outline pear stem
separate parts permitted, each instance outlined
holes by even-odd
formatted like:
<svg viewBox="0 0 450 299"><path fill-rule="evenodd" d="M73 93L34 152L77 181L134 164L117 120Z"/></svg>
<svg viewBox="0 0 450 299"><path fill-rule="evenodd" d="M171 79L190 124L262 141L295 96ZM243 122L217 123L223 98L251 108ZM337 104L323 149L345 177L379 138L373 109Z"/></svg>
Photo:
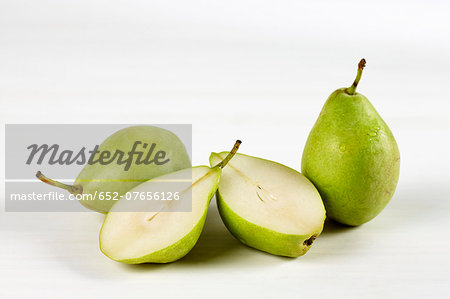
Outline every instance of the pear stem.
<svg viewBox="0 0 450 299"><path fill-rule="evenodd" d="M366 64L366 61L363 57L358 64L358 66L357 75L351 87L347 88L346 91L349 95L354 95L356 91L357 86L361 78L362 74L362 72Z"/></svg>
<svg viewBox="0 0 450 299"><path fill-rule="evenodd" d="M239 147L242 142L239 140L237 140L234 145L232 149L226 157L219 163L214 167L217 167L224 168L227 164L233 157L236 153Z"/></svg>
<svg viewBox="0 0 450 299"><path fill-rule="evenodd" d="M36 177L43 182L52 186L53 186L64 189L73 194L82 194L83 189L81 185L72 185L64 184L60 182L53 180L49 178L44 175L39 171L36 173Z"/></svg>

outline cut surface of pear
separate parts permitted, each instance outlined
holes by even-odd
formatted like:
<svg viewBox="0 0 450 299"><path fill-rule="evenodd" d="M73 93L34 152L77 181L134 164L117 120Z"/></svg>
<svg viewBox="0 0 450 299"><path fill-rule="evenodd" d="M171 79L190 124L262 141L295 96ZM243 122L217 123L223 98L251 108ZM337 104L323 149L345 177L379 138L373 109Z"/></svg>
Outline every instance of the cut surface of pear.
<svg viewBox="0 0 450 299"><path fill-rule="evenodd" d="M290 168L275 162L237 153L222 174L217 195L218 208L222 219L229 230L237 239L249 246L277 255L295 257L305 254L314 240L322 232L325 216L325 210L320 195L312 183L300 173ZM213 165L225 157L227 153L212 153L209 162Z"/></svg>
<svg viewBox="0 0 450 299"><path fill-rule="evenodd" d="M123 199L115 204L106 218L100 233L100 247L103 253L114 260L129 263L158 262L169 262L180 258L187 254L195 244L201 232L209 203L217 188L220 173L220 169L214 169L204 166L187 169L160 177L155 181L151 180L136 187L130 192L148 192L159 190L159 180L171 180L188 175L182 172L192 172L192 190L177 190L181 193L179 201L154 202L150 203L161 207L155 207L156 211L140 212L123 212L125 205L133 204ZM192 192L192 210L188 212L181 212L176 208L189 196L188 192Z"/></svg>
<svg viewBox="0 0 450 299"><path fill-rule="evenodd" d="M170 190L174 193L179 191L179 199L170 201L144 201L142 210L128 212L129 208L136 209L136 203L122 199L115 204L107 215L102 227L99 239L101 251L110 258L116 261L133 264L146 263L166 263L175 261L185 256L195 245L200 235L204 225L209 204L217 189L222 169L237 150L241 141L237 141L234 148L225 159L212 168L205 166L200 166L186 169L156 178L141 184L130 191L138 193L157 192L161 191L161 182L168 182L182 180L187 177L191 178L188 183L176 184L179 190ZM185 211L187 202L189 211Z"/></svg>

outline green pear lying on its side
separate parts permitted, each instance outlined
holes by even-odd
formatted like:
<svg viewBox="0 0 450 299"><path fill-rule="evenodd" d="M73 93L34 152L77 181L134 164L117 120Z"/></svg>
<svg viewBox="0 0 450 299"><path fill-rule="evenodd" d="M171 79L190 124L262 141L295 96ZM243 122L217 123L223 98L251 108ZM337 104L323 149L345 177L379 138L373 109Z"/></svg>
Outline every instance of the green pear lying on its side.
<svg viewBox="0 0 450 299"><path fill-rule="evenodd" d="M134 157L129 169L125 170L125 165L117 163L109 163L105 165L98 163L85 165L77 177L73 185L67 185L50 179L46 177L39 171L36 175L39 179L46 183L66 190L75 195L82 194L105 194L107 191L110 194L116 194L118 198L123 195L132 188L152 178L190 167L191 163L185 147L181 141L175 134L168 130L158 127L146 125L128 127L120 130L111 135L101 143L97 150L101 152L107 151L113 154L117 151L121 151L128 154L137 141L140 147L139 150L143 150L142 146L147 144L147 151L154 144L155 152L160 150L165 152L168 162L161 165L153 163L149 165L136 163L137 158ZM92 210L104 213L108 212L116 201L112 200L102 200L98 197L93 197L93 200L83 198L78 201L84 206Z"/></svg>
<svg viewBox="0 0 450 299"><path fill-rule="evenodd" d="M292 257L297 257L307 253L314 240L322 233L325 217L325 210L320 196L313 184L300 173L286 166L270 161L237 153L222 174L217 193L217 204L222 219L229 231L239 240L246 245L276 255ZM212 153L210 157L210 164L214 165L226 156L225 152L220 153Z"/></svg>
<svg viewBox="0 0 450 299"><path fill-rule="evenodd" d="M240 141L237 141L234 148L225 158L212 168L205 166L200 166L186 169L156 178L142 184L133 189L128 193L135 194L154 194L161 191L161 182L169 182L192 177L191 181L187 184L176 184L180 190L169 190L174 194L178 194L179 199L170 201L145 201L141 205L153 205L158 208L154 210L144 209L135 212L137 203L123 199L117 202L108 214L102 226L99 239L101 251L110 258L116 261L130 264L151 263L167 263L175 261L185 256L196 244L204 225L210 201L217 189L222 170L238 149ZM185 204L188 199L190 211L180 211L180 205Z"/></svg>

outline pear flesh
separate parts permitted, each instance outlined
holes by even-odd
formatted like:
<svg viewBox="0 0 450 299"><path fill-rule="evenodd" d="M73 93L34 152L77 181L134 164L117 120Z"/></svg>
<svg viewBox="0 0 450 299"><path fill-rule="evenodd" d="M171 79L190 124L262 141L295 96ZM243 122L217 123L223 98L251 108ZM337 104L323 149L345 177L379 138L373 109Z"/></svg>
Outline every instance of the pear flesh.
<svg viewBox="0 0 450 299"><path fill-rule="evenodd" d="M309 135L304 150L302 160L302 173L311 180L318 189L323 199L329 217L343 224L355 226L368 222L380 213L392 198L398 181L400 164L400 156L398 147L392 132L365 96L354 91L358 83L365 64L364 58L360 63L356 80L350 88L342 88L337 90L330 95Z"/></svg>
<svg viewBox="0 0 450 299"><path fill-rule="evenodd" d="M305 254L309 249L313 241L322 232L325 216L325 210L320 196L313 184L300 173L283 165L270 161L241 154L237 154L223 171L216 197L220 215L225 225L234 236L243 243L249 246L275 255L295 257ZM227 154L223 153L212 153L209 162L213 165L222 159Z"/></svg>
<svg viewBox="0 0 450 299"><path fill-rule="evenodd" d="M221 170L220 168L211 168L204 166L187 169L159 177L155 180L151 180L140 185L129 192L145 192L160 191L160 181L168 181L183 177L190 176L192 171L192 181L189 189L179 190L172 190L175 192L180 191L180 197L177 201L153 202L146 203L156 205L154 211L144 212L123 212L127 209L126 205L134 204L126 200L121 200L116 203L106 217L100 233L100 249L107 256L116 261L133 264L142 263L168 263L179 259L186 255L193 247L197 241L203 228L209 204L217 188ZM183 204L183 200L188 200L192 191L192 210L187 212L181 212L177 205Z"/></svg>
<svg viewBox="0 0 450 299"><path fill-rule="evenodd" d="M186 182L186 178L190 178L188 183L172 185L172 193L178 192L179 198L175 201L158 201L146 200L136 206L136 202L123 199L117 202L108 213L101 229L99 240L101 251L110 258L116 261L132 264L149 263L167 263L175 261L185 256L195 245L200 235L204 225L209 205L212 198L217 190L222 170L238 150L241 141L237 140L233 148L224 158L211 168L206 166L200 166L186 169L156 178L141 184L129 192L131 193L146 194L150 192L159 192L164 189L163 182L182 181Z"/></svg>

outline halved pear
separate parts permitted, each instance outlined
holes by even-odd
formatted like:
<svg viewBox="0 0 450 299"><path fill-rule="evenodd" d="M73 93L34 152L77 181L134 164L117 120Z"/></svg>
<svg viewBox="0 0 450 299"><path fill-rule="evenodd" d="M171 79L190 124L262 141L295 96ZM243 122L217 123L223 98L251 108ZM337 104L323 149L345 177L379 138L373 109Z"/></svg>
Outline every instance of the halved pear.
<svg viewBox="0 0 450 299"><path fill-rule="evenodd" d="M292 257L297 257L306 253L323 228L325 217L325 210L320 195L312 183L300 173L290 168L275 162L241 154L237 154L223 171L216 196L218 208L223 222L232 234L243 243L251 247L276 255ZM215 164L225 157L227 153L212 153L210 157L211 166Z"/></svg>
<svg viewBox="0 0 450 299"><path fill-rule="evenodd" d="M203 228L210 201L217 189L222 169L233 156L239 147L240 141L237 141L233 149L226 158L213 167L201 166L186 169L156 178L142 184L131 190L131 194L147 194L147 192L161 192L162 182L179 181L185 177L193 178L186 184L175 184L181 190L170 190L174 193L178 191L179 199L175 201L148 201L138 202L138 205L142 205L142 210L136 211L136 202L123 199L118 201L107 215L100 232L100 249L108 257L116 261L132 264L147 263L166 263L175 261L185 256L195 245ZM187 203L190 211L182 212L182 204L185 209Z"/></svg>

